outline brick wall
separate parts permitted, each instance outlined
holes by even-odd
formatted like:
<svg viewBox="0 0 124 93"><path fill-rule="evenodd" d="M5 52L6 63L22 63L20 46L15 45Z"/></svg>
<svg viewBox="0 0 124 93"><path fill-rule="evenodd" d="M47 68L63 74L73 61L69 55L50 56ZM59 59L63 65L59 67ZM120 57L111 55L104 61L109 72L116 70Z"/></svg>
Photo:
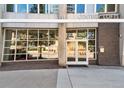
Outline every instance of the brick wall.
<svg viewBox="0 0 124 93"><path fill-rule="evenodd" d="M99 23L98 30L98 52L101 45L102 46L104 47L104 51L103 53L99 52L98 53L98 64L101 65L120 65L119 56L119 24L115 23Z"/></svg>

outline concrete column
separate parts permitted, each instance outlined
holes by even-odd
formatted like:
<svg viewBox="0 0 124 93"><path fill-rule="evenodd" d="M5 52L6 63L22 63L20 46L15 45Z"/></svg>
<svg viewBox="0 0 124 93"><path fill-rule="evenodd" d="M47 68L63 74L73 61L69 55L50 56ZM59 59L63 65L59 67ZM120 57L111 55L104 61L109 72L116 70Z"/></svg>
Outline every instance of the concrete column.
<svg viewBox="0 0 124 93"><path fill-rule="evenodd" d="M124 23L120 23L120 62L121 66L124 66ZM124 5L122 4L119 5L119 11L120 9L119 14L120 12L120 18L124 19L122 18L124 18L124 14L123 9L124 11Z"/></svg>
<svg viewBox="0 0 124 93"><path fill-rule="evenodd" d="M59 29L59 37L58 41L59 43L58 47L59 57L59 65L62 66L66 66L66 24L64 23L60 23L59 26L58 31ZM66 6L65 4L61 4L60 6L59 4L59 19L65 19L66 17L66 9L67 11Z"/></svg>
<svg viewBox="0 0 124 93"><path fill-rule="evenodd" d="M0 67L1 65L1 61L2 51L1 53L2 50L2 46L1 48L2 44L2 31L1 22L0 24ZM2 5L0 3L0 20L2 17Z"/></svg>
<svg viewBox="0 0 124 93"><path fill-rule="evenodd" d="M119 41L120 45L120 62L121 66L124 66L124 23L120 23L120 43Z"/></svg>

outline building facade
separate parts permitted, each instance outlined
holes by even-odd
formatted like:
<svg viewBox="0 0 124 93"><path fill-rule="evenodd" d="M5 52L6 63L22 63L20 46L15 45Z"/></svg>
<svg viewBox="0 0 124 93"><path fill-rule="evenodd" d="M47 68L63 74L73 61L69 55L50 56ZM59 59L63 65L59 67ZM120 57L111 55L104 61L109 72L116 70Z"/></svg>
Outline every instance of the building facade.
<svg viewBox="0 0 124 93"><path fill-rule="evenodd" d="M123 52L123 30L124 26L123 23L96 23L98 22L88 23L84 22L80 23L57 23L53 22L49 23L45 23L33 22L35 23L23 22L20 23L14 22L3 23L5 22L1 23L0 24L0 51L1 63L6 62L18 62L35 61L39 61L58 60L58 64L61 66L72 65L86 65L90 64L105 65L124 65ZM124 6L124 5L108 4L59 4L61 5L53 4L7 4L5 5L0 5L0 18L3 19L41 19L48 19L103 19L116 19L123 18L124 16L123 10Z"/></svg>

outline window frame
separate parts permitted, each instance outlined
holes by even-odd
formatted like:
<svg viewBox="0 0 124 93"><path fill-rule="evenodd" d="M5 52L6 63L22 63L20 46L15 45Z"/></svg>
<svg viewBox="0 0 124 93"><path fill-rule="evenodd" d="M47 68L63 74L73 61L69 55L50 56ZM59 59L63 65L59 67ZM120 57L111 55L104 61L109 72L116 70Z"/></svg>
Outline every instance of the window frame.
<svg viewBox="0 0 124 93"><path fill-rule="evenodd" d="M107 5L109 4L105 4L105 8L104 12L97 12L97 6L96 8L97 4L95 4L95 13L98 13L96 14L101 13L117 13L118 9L118 4L115 4L115 11L111 12L108 12L107 9Z"/></svg>
<svg viewBox="0 0 124 93"><path fill-rule="evenodd" d="M4 62L8 62L12 61L13 62L28 61L36 61L41 60L39 61L46 60L58 60L58 45L57 48L57 58L56 55L54 59L54 57L50 57L48 54L48 58L44 59L46 58L40 59L38 55L36 59L31 58L33 59L28 59L28 52L24 53L17 53L17 43L18 41L21 42L26 42L27 44L27 46L23 47L27 49L25 50L28 51L29 45L28 46L29 41L32 41L32 40L29 40L28 35L29 37L29 30L37 30L37 34L38 34L37 40L33 40L35 41L37 41L37 48L36 46L35 49L36 47L38 51L39 46L38 48L39 44L39 42L42 41L47 41L49 46L49 42L52 41L56 42L57 41L58 43L58 39L53 40L52 38L51 40L49 36L51 35L48 35L48 39L46 40L39 40L39 31L42 30L48 31L49 34L51 30L57 31L55 33L59 34L58 33L58 29L57 28L53 29L52 28L50 29L37 29L33 28L35 29L21 28L23 29L19 28L14 28L16 29L10 28L5 28L3 34L3 43L2 54L1 61ZM7 32L7 30L11 30L11 29L15 31L16 35L16 38L17 38L17 35L18 31L23 31L24 30L25 31L26 30L27 35L27 39L25 40L18 40L16 39L15 42L15 49L13 50L15 50L13 54L9 53L5 54L4 51L5 48L11 48L9 47L5 47L5 42L8 41L12 41L10 40L5 40L5 36ZM24 59L16 59L17 57L17 55L26 55L26 58ZM8 55L9 56L14 56L14 58L13 60L9 59L11 60L8 59L4 60L5 58L3 57ZM48 51L50 51L49 49Z"/></svg>

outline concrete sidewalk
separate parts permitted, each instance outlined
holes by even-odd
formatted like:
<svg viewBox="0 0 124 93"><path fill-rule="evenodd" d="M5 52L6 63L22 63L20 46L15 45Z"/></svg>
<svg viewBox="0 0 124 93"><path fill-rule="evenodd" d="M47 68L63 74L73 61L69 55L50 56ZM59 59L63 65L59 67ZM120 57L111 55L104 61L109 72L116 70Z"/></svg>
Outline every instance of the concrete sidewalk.
<svg viewBox="0 0 124 93"><path fill-rule="evenodd" d="M67 70L66 68L62 69L48 69L30 70L23 70L5 71L0 71L0 88L57 88L55 87L60 88L112 88L110 87L114 88L118 87L119 88L124 87L124 69L123 67L111 66L90 66L88 67L69 67Z"/></svg>
<svg viewBox="0 0 124 93"><path fill-rule="evenodd" d="M70 87L77 88L123 88L124 86L124 68L120 67L108 66L91 66L87 68L85 67L72 67L68 68L68 70L69 78L65 80L66 75L62 73L67 73L67 70L60 69L59 72L60 77L64 77L65 78L61 79L61 83L60 81L60 78L58 78L59 84L57 84L57 87L66 88L68 87L69 89L71 84L72 86ZM70 84L68 84L69 81ZM68 80L68 82L66 81Z"/></svg>
<svg viewBox="0 0 124 93"><path fill-rule="evenodd" d="M57 78L58 70L56 69L43 69L41 70L24 70L8 71L0 71L0 88L56 88Z"/></svg>

